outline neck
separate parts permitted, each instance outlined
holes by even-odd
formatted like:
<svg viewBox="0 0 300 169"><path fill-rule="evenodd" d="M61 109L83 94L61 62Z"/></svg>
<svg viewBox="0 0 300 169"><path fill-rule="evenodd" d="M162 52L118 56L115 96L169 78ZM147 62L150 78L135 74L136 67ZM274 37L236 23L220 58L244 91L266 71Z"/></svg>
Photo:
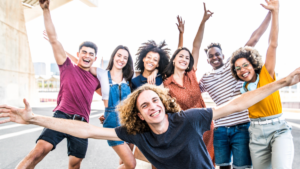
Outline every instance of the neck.
<svg viewBox="0 0 300 169"><path fill-rule="evenodd" d="M90 67L86 68L88 67L82 67L81 65L77 64L77 66L83 70L88 71L90 70Z"/></svg>
<svg viewBox="0 0 300 169"><path fill-rule="evenodd" d="M257 74L255 72L255 74L251 80L250 79L249 83L252 83L256 81L257 79Z"/></svg>
<svg viewBox="0 0 300 169"><path fill-rule="evenodd" d="M214 70L216 70L220 68L224 65L222 61L222 64L221 65L217 67L213 67Z"/></svg>
<svg viewBox="0 0 300 169"><path fill-rule="evenodd" d="M157 124L148 124L151 130L156 134L161 134L165 133L168 129L169 125L168 115L166 114L164 119L161 123Z"/></svg>
<svg viewBox="0 0 300 169"><path fill-rule="evenodd" d="M154 70L153 71L149 71L144 69L144 71L142 75L146 78L150 76Z"/></svg>
<svg viewBox="0 0 300 169"><path fill-rule="evenodd" d="M110 70L111 76L118 77L123 77L123 74L122 69L118 69L113 66L114 67Z"/></svg>
<svg viewBox="0 0 300 169"><path fill-rule="evenodd" d="M186 70L180 70L176 68L174 68L174 75L175 77L179 77L179 78L183 79L185 71Z"/></svg>

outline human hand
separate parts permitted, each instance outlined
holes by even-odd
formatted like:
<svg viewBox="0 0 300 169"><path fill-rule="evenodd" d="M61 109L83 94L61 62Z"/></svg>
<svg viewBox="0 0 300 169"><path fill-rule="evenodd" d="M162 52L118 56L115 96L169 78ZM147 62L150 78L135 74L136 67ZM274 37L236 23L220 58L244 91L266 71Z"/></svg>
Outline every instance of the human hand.
<svg viewBox="0 0 300 169"><path fill-rule="evenodd" d="M151 75L147 77L147 83L150 84L155 85L156 83L156 78L158 71L156 68L151 74Z"/></svg>
<svg viewBox="0 0 300 169"><path fill-rule="evenodd" d="M39 3L42 9L44 10L45 9L49 9L50 4L50 0L39 0Z"/></svg>
<svg viewBox="0 0 300 169"><path fill-rule="evenodd" d="M25 103L25 108L23 109L10 106L4 105L0 105L0 118L4 118L8 117L8 119L2 120L1 119L0 124L9 122L13 122L21 124L29 124L29 122L34 116L34 115L30 106L26 99L23 99L24 105Z"/></svg>
<svg viewBox="0 0 300 169"><path fill-rule="evenodd" d="M177 15L178 24L176 23L177 26L180 33L184 33L184 27L185 21L182 21L182 18L178 16Z"/></svg>
<svg viewBox="0 0 300 169"><path fill-rule="evenodd" d="M99 118L101 124L103 124L105 119L104 115L101 115Z"/></svg>
<svg viewBox="0 0 300 169"><path fill-rule="evenodd" d="M206 10L206 6L205 3L203 3L204 7L204 12L203 21L206 22L214 13L209 10Z"/></svg>
<svg viewBox="0 0 300 169"><path fill-rule="evenodd" d="M278 13L279 9L279 1L277 0L265 0L267 4L268 5L261 4L261 6L262 6L266 9L272 12L275 11L277 11Z"/></svg>
<svg viewBox="0 0 300 169"><path fill-rule="evenodd" d="M285 79L285 86L291 86L297 84L300 80L300 67L298 68L288 75Z"/></svg>

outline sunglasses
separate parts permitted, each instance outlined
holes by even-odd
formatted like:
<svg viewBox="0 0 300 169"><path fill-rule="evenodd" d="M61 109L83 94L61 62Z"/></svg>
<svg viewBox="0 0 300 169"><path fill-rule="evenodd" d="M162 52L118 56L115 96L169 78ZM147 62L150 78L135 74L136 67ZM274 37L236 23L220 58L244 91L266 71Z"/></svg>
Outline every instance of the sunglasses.
<svg viewBox="0 0 300 169"><path fill-rule="evenodd" d="M242 64L241 68L240 66L236 66L235 69L237 72L241 70L242 68L246 68L251 64L247 63L243 63L245 64Z"/></svg>

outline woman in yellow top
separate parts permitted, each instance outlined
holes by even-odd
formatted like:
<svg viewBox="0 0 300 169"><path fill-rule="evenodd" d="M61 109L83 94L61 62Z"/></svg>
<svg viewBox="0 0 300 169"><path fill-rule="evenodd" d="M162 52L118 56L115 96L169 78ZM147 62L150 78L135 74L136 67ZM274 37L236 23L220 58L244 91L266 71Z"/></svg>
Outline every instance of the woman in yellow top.
<svg viewBox="0 0 300 169"><path fill-rule="evenodd" d="M249 127L250 139L249 145L253 167L254 169L261 168L265 169L274 168L292 168L292 164L294 153L294 147L291 132L291 127L286 122L282 116L282 107L279 92L278 90L261 101L248 108L251 121L251 126ZM256 89L276 81L275 71L276 51L278 40L278 17L279 5L278 0L266 0L267 4L262 6L269 10L272 12L272 23L269 41L269 46L267 52L265 65L262 62L262 58L256 50L251 47L243 47L234 52L231 59L231 70L234 77L239 80L246 81L241 89L242 93Z"/></svg>

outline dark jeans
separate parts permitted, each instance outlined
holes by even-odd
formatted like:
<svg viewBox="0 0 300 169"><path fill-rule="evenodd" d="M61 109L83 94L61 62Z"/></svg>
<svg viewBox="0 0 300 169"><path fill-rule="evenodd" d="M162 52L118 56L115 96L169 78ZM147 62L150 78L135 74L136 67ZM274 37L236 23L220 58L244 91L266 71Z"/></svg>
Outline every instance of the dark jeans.
<svg viewBox="0 0 300 169"><path fill-rule="evenodd" d="M229 127L218 127L214 129L214 146L216 165L221 166L226 166L231 165L231 157L233 154L233 164L234 168L251 168L252 164L250 155L249 144L249 134L248 129L250 125L250 122L238 125Z"/></svg>
<svg viewBox="0 0 300 169"><path fill-rule="evenodd" d="M57 144L61 142L64 138L67 138L68 154L68 156L72 155L78 158L84 158L87 150L88 144L88 139L84 139L75 137L67 134L55 131L50 129L44 128L44 129L39 137L36 142L41 139L50 143L53 145L53 150L55 149ZM54 113L54 116L52 117L58 118L67 119L71 119L73 118L64 113L58 110Z"/></svg>

